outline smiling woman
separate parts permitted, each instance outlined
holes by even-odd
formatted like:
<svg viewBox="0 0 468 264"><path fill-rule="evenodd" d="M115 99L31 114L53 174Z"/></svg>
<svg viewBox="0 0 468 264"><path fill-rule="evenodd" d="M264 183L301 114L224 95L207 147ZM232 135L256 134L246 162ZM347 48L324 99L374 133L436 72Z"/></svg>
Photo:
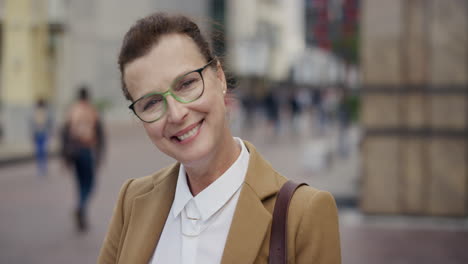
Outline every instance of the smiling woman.
<svg viewBox="0 0 468 264"><path fill-rule="evenodd" d="M212 54L211 50L196 24L186 17L156 13L138 21L125 35L119 57L123 93L132 102L130 107L143 124L146 133L157 148L177 161L174 165L142 178L130 179L123 185L99 258L99 263L267 263L272 212L279 190L287 179L275 171L260 155L252 144L232 136L226 116L226 99L228 87L222 65ZM337 212L333 197L328 193L309 187L300 187L290 203L287 230L289 263L340 263L340 253Z"/></svg>

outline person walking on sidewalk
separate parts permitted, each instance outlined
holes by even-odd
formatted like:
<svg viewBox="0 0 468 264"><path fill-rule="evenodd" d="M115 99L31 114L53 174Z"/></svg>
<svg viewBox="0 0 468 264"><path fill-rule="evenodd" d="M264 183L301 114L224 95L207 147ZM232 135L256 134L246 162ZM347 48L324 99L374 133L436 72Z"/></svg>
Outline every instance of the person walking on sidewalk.
<svg viewBox="0 0 468 264"><path fill-rule="evenodd" d="M38 175L43 177L47 175L48 151L48 142L51 135L52 127L52 119L51 114L44 99L38 99L35 106L31 119L30 123L32 140L33 140L35 149L35 154L38 171Z"/></svg>
<svg viewBox="0 0 468 264"><path fill-rule="evenodd" d="M63 155L69 167L74 168L77 191L77 204L75 214L76 225L79 231L86 231L88 227L87 210L90 196L94 188L96 169L102 159L104 143L104 135L102 125L99 114L95 107L91 103L88 88L84 86L79 89L77 102L72 105L68 111L63 134Z"/></svg>
<svg viewBox="0 0 468 264"><path fill-rule="evenodd" d="M141 121L148 136L159 150L176 160L175 164L146 177L126 180L122 188L97 262L101 264L120 263L144 264L220 263L267 263L269 256L269 242L273 208L280 189L287 179L274 170L268 162L263 159L252 144L232 135L227 117L230 83L226 78L221 61L213 55L208 43L194 22L184 16L155 13L138 21L125 35L119 56L119 63L124 94L131 103L129 107ZM297 190L290 203L288 215L288 263L319 263L340 264L340 249L337 210L333 197L329 193L304 185Z"/></svg>

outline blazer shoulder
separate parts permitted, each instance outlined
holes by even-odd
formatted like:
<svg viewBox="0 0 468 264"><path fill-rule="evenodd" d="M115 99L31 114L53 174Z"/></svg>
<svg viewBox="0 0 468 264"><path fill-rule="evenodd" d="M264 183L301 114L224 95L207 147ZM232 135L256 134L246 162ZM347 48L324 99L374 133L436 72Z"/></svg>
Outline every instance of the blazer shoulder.
<svg viewBox="0 0 468 264"><path fill-rule="evenodd" d="M171 177L176 177L178 173L179 163L175 163L156 172L150 175L144 176L145 177L136 178L129 180L126 197L131 198L142 195L150 191L157 185L167 180Z"/></svg>
<svg viewBox="0 0 468 264"><path fill-rule="evenodd" d="M312 199L314 196L319 195L321 194L319 193L329 193L326 191L324 191L316 188L312 186L306 185L304 186L302 186L297 189L293 197L294 198L300 201L304 201Z"/></svg>
<svg viewBox="0 0 468 264"><path fill-rule="evenodd" d="M308 218L312 217L314 222L319 219L328 218L332 218L337 217L337 209L335 201L333 197L330 193L326 191L320 190L316 188L308 186L302 186L297 189L293 196L289 206L288 221L291 225L297 227L306 222L313 220Z"/></svg>
<svg viewBox="0 0 468 264"><path fill-rule="evenodd" d="M294 259L292 263L324 263L337 264L341 262L338 213L335 201L332 195L328 192L311 187L303 186L296 191L290 204L288 218L288 240L292 245L288 247L289 252L295 252L290 256Z"/></svg>
<svg viewBox="0 0 468 264"><path fill-rule="evenodd" d="M290 204L290 210L294 211L298 210L299 212L304 210L317 208L318 207L330 207L336 209L336 205L335 200L331 193L309 186L302 186L296 190Z"/></svg>

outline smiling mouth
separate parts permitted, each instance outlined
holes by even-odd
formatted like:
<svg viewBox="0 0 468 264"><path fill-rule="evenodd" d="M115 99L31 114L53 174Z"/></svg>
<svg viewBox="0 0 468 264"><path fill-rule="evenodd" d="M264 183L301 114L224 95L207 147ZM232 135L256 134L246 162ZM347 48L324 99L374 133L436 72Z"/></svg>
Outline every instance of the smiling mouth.
<svg viewBox="0 0 468 264"><path fill-rule="evenodd" d="M203 122L203 120L202 120L193 128L187 132L179 136L173 136L172 138L177 140L177 141L181 142L195 135L198 131Z"/></svg>

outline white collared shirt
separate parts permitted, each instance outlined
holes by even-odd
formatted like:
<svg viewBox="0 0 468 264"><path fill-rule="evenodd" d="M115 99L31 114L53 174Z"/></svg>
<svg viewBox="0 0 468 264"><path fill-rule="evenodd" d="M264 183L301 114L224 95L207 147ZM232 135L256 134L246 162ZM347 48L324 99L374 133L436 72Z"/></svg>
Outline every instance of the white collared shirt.
<svg viewBox="0 0 468 264"><path fill-rule="evenodd" d="M226 172L197 195L194 198L188 186L184 165L180 166L174 201L168 216L150 264L191 264L220 263L223 253L227 237L243 183L247 171L250 155L241 139L235 138L236 142L241 146L241 153L237 159Z"/></svg>

